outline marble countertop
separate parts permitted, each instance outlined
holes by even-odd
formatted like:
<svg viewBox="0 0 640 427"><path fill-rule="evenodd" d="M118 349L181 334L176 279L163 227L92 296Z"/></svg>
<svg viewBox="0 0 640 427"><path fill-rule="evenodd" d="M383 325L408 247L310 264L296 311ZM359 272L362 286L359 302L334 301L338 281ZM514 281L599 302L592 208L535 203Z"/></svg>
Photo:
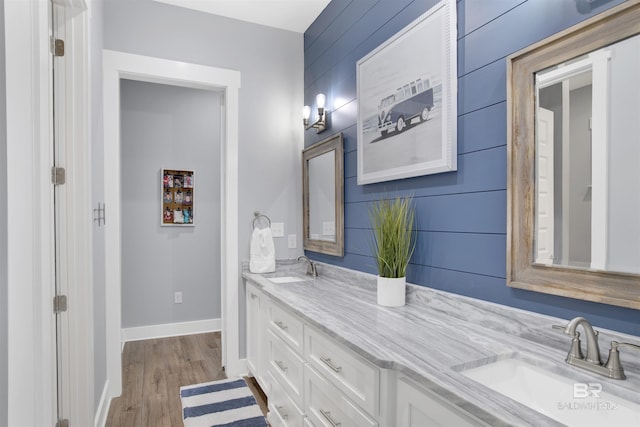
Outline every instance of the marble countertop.
<svg viewBox="0 0 640 427"><path fill-rule="evenodd" d="M273 300L285 306L309 323L379 367L399 371L456 405L493 426L519 425L558 426L562 424L483 386L461 374L463 370L484 364L488 361L521 355L528 360L581 382L602 383L603 390L640 404L640 358L632 352L620 352L627 380L614 380L570 366L564 362L571 343L569 336L552 329L552 325L566 325L569 321L414 285L407 285L407 305L396 308L381 307L376 304L376 276L317 262L319 275L316 279L305 275L306 264L287 261L279 262L275 273L255 274L244 270L241 276L257 285ZM606 361L609 342L613 340L640 343L639 338L596 328L600 333L599 341L602 358ZM282 284L273 283L267 278L288 275L303 277L306 281Z"/></svg>

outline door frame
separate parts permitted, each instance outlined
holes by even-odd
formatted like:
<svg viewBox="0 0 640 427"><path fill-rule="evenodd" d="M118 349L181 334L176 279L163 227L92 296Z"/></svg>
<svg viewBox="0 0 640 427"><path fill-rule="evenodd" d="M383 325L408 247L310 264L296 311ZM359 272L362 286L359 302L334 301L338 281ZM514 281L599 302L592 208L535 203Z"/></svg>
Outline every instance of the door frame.
<svg viewBox="0 0 640 427"><path fill-rule="evenodd" d="M238 103L241 75L238 71L108 50L103 50L104 143L105 199L108 216L105 226L105 287L108 398L109 400L122 394L121 292L121 197L120 184L121 176L120 153L121 143L120 120L120 79L127 79L221 92L224 101L221 111L221 155L220 159L221 187L221 278L222 346L223 363L229 376L241 374L243 369L239 356L238 282L239 278L238 245Z"/></svg>
<svg viewBox="0 0 640 427"><path fill-rule="evenodd" d="M56 425L56 402L55 316L53 312L55 247L54 242L53 195L50 172L53 163L52 136L52 61L49 36L51 26L49 0L5 1L7 137L7 205L17 207L7 211L8 287L8 425ZM88 42L88 6L85 0L53 0L68 12L65 30L67 49L65 65L72 75L63 95L67 101L64 123L68 128L65 142L69 156L64 160L68 178L64 190L67 194L65 209L69 216L64 251L67 258L69 305L68 353L70 365L75 367L65 375L69 392L68 418L76 425L92 425L94 420L93 333L91 271L91 239L90 190L91 186Z"/></svg>

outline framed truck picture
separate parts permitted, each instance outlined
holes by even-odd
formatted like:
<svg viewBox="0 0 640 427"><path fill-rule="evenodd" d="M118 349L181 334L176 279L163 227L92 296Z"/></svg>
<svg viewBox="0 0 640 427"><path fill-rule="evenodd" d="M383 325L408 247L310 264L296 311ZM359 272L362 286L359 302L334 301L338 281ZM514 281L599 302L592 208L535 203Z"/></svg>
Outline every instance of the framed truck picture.
<svg viewBox="0 0 640 427"><path fill-rule="evenodd" d="M194 206L195 172L192 170L176 169L161 169L161 226L194 226Z"/></svg>
<svg viewBox="0 0 640 427"><path fill-rule="evenodd" d="M457 170L457 102L456 5L455 0L443 0L381 45L357 62L358 129L357 152L358 170L357 179L358 185Z"/></svg>

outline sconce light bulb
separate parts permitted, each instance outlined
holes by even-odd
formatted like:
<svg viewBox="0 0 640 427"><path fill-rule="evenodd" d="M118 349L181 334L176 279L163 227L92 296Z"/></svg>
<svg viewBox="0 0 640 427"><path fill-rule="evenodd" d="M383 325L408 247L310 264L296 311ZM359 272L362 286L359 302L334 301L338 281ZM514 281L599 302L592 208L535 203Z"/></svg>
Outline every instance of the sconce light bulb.
<svg viewBox="0 0 640 427"><path fill-rule="evenodd" d="M311 109L309 106L305 105L302 110L302 116L305 121L309 119L310 115Z"/></svg>
<svg viewBox="0 0 640 427"><path fill-rule="evenodd" d="M316 102L318 110L323 110L325 106L325 104L326 98L324 94L321 93L316 96Z"/></svg>

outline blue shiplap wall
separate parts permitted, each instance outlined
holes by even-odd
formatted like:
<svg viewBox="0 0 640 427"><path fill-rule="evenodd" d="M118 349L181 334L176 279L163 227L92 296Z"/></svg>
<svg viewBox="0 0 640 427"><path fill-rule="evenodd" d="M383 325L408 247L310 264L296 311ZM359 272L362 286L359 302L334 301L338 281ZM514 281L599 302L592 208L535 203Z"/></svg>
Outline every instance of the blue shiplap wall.
<svg viewBox="0 0 640 427"><path fill-rule="evenodd" d="M370 232L367 211L370 201L394 194L414 194L417 212L418 242L408 273L408 280L413 283L564 318L584 315L598 326L640 335L640 311L508 288L506 282L506 58L510 54L621 2L623 0L599 0L592 12L578 11L575 0L461 0L457 2L458 38L458 171L362 186L356 184L356 123L357 119L356 68L357 61L436 4L437 0L333 0L304 35L305 67L305 104L313 106L315 94L325 92L330 113L330 130L318 135L311 131L305 133L305 146L309 146L337 132L343 132L345 144L345 256L340 258L309 252L313 259L376 274L370 247Z"/></svg>

